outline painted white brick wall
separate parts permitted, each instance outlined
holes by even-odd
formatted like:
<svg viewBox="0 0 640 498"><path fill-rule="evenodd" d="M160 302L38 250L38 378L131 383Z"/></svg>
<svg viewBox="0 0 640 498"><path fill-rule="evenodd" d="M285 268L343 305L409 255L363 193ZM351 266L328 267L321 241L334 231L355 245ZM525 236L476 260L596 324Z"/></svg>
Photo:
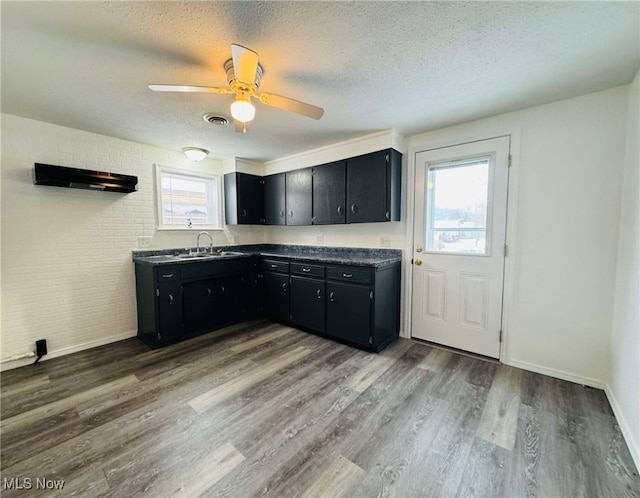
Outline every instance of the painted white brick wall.
<svg viewBox="0 0 640 498"><path fill-rule="evenodd" d="M135 280L130 251L138 249L138 236L152 236L152 248L193 247L197 231L156 231L155 171L153 163L221 174L222 162L209 158L197 164L187 160L182 153L8 115L2 114L1 210L2 232L1 275L2 285L0 358L33 350L35 340L47 338L49 358L135 335L137 327L135 297ZM139 181L137 192L128 194L67 189L34 185L32 173L35 162L136 175ZM265 242L263 227L232 227L213 232L215 245ZM25 360L2 365L3 369L22 365L34 360Z"/></svg>

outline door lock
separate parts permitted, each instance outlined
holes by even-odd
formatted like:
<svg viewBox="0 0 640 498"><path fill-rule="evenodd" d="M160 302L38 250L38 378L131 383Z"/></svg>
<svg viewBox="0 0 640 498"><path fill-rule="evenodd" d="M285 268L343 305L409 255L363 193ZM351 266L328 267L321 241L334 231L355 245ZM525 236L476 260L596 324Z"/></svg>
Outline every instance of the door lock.
<svg viewBox="0 0 640 498"><path fill-rule="evenodd" d="M415 259L414 261L415 265L420 266L422 263L421 259Z"/></svg>
<svg viewBox="0 0 640 498"><path fill-rule="evenodd" d="M423 250L422 246L417 246L416 248L416 252L420 253L420 252L424 251Z"/></svg>

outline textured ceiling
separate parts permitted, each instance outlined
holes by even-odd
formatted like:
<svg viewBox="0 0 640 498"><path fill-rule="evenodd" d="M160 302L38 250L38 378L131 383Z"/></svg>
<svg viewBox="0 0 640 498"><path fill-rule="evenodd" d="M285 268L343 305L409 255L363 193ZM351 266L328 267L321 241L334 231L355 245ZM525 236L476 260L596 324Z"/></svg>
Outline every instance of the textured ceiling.
<svg viewBox="0 0 640 498"><path fill-rule="evenodd" d="M187 145L208 148L216 158L235 156L258 160L272 159L392 127L405 136L449 125L629 83L640 65L639 2L84 2L1 2L2 70L2 112L178 150ZM221 127L205 123L201 116L209 111L229 115L230 96L150 92L147 83L226 86L223 62L230 57L230 43L240 43L258 52L265 71L260 90L284 95L323 107L326 114L319 122L257 103L257 114L247 134L234 133L233 126Z"/></svg>

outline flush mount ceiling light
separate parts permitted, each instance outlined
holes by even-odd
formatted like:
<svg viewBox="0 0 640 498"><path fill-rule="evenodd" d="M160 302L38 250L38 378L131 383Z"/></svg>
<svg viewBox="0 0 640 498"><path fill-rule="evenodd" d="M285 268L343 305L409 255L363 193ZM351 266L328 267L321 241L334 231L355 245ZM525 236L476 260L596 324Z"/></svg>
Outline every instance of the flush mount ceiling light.
<svg viewBox="0 0 640 498"><path fill-rule="evenodd" d="M182 150L189 159L193 161L200 161L208 155L209 151L205 149L193 147L186 147L182 149Z"/></svg>

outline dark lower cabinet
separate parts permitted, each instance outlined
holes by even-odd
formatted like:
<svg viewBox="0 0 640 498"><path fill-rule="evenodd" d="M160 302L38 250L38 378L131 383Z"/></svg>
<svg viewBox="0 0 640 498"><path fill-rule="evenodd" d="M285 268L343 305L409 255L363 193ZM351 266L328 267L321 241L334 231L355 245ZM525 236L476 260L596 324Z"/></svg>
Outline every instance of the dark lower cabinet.
<svg viewBox="0 0 640 498"><path fill-rule="evenodd" d="M317 279L298 276L290 276L290 311L291 323L301 327L323 333L325 332L325 283L324 279Z"/></svg>
<svg viewBox="0 0 640 498"><path fill-rule="evenodd" d="M265 258L262 263L265 286L266 303L266 315L271 319L372 351L380 351L396 339L399 333L400 289L400 263L394 263L381 267L311 264Z"/></svg>
<svg viewBox="0 0 640 498"><path fill-rule="evenodd" d="M156 330L156 337L153 339L159 342L172 341L178 340L182 335L184 330L182 317L183 313L181 284L178 280L177 282L173 282L158 284L156 293L157 299L157 304L158 322L159 326Z"/></svg>
<svg viewBox="0 0 640 498"><path fill-rule="evenodd" d="M227 325L245 320L248 316L248 307L253 303L250 284L251 268L249 258L212 262L192 262L174 267L150 265L145 263L135 263L138 324L138 337L152 347L163 346L197 334L208 332Z"/></svg>
<svg viewBox="0 0 640 498"><path fill-rule="evenodd" d="M343 340L366 346L373 343L371 336L371 310L372 292L369 287L335 282L327 282L327 334Z"/></svg>
<svg viewBox="0 0 640 498"><path fill-rule="evenodd" d="M281 322L288 323L290 319L289 288L289 274L279 273L268 271L263 271L266 298L265 309L266 315L273 320Z"/></svg>
<svg viewBox="0 0 640 498"><path fill-rule="evenodd" d="M325 264L315 262L293 261L280 257L248 257L218 261L196 262L175 266L153 265L135 262L138 319L138 336L151 347L161 346L254 317L266 316L275 321L291 325L371 351L380 351L398 337L400 304L400 264L396 262L380 267Z"/></svg>
<svg viewBox="0 0 640 498"><path fill-rule="evenodd" d="M191 333L211 328L215 322L215 280L205 280L186 283L183 285L184 305L184 329L185 333Z"/></svg>
<svg viewBox="0 0 640 498"><path fill-rule="evenodd" d="M218 325L224 325L241 321L246 318L249 293L247 286L247 279L245 275L234 275L217 279L215 287L216 298L215 317L214 323Z"/></svg>

